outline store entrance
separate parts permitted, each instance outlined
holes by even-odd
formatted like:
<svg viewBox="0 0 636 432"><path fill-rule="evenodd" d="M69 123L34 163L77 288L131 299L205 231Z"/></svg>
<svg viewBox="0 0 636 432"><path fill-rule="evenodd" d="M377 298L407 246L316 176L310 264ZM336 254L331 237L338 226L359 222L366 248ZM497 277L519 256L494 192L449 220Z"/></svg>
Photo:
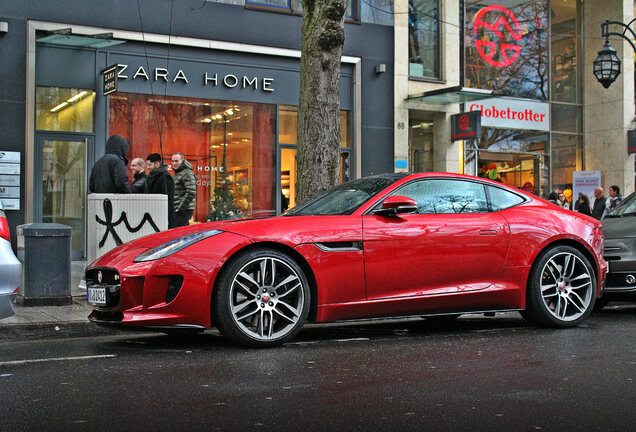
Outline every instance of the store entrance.
<svg viewBox="0 0 636 432"><path fill-rule="evenodd" d="M542 197L550 182L547 173L547 155L543 153L514 153L478 150L477 163L478 171L476 175L500 182L509 186L515 187Z"/></svg>
<svg viewBox="0 0 636 432"><path fill-rule="evenodd" d="M82 260L85 256L86 228L86 204L88 171L87 166L87 161L92 160L94 137L89 135L65 133L39 133L37 135L35 205L35 220L46 223L57 223L66 225L71 227L71 260Z"/></svg>

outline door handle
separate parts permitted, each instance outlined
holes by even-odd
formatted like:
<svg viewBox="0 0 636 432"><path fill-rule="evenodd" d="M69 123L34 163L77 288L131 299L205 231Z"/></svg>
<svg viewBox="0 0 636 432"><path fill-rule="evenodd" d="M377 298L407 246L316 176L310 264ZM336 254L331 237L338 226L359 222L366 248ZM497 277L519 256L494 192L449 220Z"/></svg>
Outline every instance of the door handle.
<svg viewBox="0 0 636 432"><path fill-rule="evenodd" d="M479 235L486 236L493 236L497 234L497 230L482 229L479 231Z"/></svg>

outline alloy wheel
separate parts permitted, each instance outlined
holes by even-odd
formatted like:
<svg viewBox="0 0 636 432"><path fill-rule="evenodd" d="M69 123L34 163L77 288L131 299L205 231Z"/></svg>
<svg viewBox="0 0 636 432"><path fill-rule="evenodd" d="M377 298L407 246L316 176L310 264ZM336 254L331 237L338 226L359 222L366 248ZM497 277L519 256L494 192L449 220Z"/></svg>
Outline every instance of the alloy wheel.
<svg viewBox="0 0 636 432"><path fill-rule="evenodd" d="M303 286L303 280L292 266L278 258L266 256L249 261L236 273L231 282L229 296L231 315L233 320L242 332L252 339L265 342L282 338L293 330L302 318L305 301L305 290Z"/></svg>
<svg viewBox="0 0 636 432"><path fill-rule="evenodd" d="M542 269L540 286L541 298L549 313L555 318L562 321L573 321L578 319L588 310L593 297L593 289L592 276L590 270L578 256L568 252L562 252L550 257Z"/></svg>

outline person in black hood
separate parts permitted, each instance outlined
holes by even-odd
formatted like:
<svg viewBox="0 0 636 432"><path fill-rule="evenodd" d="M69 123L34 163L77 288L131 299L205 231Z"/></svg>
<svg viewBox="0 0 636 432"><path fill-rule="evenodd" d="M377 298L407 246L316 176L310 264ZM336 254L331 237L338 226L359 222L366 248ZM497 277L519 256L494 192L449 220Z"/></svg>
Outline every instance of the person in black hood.
<svg viewBox="0 0 636 432"><path fill-rule="evenodd" d="M172 175L169 174L165 166L161 157L158 153L152 153L147 158L147 165L150 170L147 179L147 193L152 194L164 194L168 196L168 229L177 227L176 216L174 206L174 181Z"/></svg>
<svg viewBox="0 0 636 432"><path fill-rule="evenodd" d="M125 158L129 148L129 141L118 135L111 135L106 142L106 149L105 153L101 158L97 160L92 170L89 181L89 192L94 193L129 193L128 178L126 167L129 161Z"/></svg>

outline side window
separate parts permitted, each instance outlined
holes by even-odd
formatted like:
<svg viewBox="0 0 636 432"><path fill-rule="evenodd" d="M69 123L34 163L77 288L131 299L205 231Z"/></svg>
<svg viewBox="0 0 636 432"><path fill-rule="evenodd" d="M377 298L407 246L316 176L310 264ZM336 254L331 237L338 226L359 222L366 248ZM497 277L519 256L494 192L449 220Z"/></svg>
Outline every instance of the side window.
<svg viewBox="0 0 636 432"><path fill-rule="evenodd" d="M480 183L458 180L436 179L428 179L410 183L397 190L394 194L408 197L414 199L418 204L417 214L445 214L468 213L487 213L488 209L484 186Z"/></svg>
<svg viewBox="0 0 636 432"><path fill-rule="evenodd" d="M525 201L520 195L518 195L503 189L491 186L487 186L490 199L491 203L492 211L497 211L505 209L519 204Z"/></svg>

